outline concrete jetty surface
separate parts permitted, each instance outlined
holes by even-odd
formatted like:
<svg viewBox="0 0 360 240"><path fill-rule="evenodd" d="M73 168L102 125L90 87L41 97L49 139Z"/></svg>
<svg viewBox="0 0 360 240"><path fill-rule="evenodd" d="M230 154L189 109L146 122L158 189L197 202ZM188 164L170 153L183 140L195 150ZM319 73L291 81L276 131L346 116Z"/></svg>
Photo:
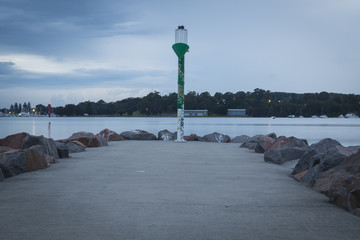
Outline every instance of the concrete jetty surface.
<svg viewBox="0 0 360 240"><path fill-rule="evenodd" d="M217 239L221 240L234 239L277 239L327 239L355 240L360 236L360 218L354 216L342 209L327 202L327 197L308 188L288 177L291 169L263 162L263 155L239 148L239 144L225 144L194 142L181 143L157 141L123 141L110 143L108 147L87 149L86 152L74 154L68 159L61 159L48 169L20 175L0 182L0 239L8 240L31 239L37 240L76 239L92 240L107 239L150 239L159 240L182 239Z"/></svg>

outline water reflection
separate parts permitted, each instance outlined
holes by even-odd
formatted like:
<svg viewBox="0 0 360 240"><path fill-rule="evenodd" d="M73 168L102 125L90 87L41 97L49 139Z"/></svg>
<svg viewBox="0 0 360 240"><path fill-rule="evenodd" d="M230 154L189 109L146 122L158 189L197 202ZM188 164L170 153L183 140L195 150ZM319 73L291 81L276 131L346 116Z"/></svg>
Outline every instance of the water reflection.
<svg viewBox="0 0 360 240"><path fill-rule="evenodd" d="M35 119L33 119L32 122L32 135L36 135L36 128L35 123Z"/></svg>
<svg viewBox="0 0 360 240"><path fill-rule="evenodd" d="M268 124L268 134L271 133L271 121L269 121Z"/></svg>

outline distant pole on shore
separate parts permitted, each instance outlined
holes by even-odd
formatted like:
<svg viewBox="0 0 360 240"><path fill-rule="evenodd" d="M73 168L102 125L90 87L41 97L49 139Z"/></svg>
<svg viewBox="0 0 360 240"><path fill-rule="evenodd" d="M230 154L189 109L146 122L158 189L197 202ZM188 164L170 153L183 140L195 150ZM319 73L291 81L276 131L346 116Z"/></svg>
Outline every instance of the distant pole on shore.
<svg viewBox="0 0 360 240"><path fill-rule="evenodd" d="M184 137L184 61L185 53L188 51L189 47L187 44L187 29L184 28L184 26L179 26L175 31L175 44L171 45L174 51L178 57L178 89L177 112L177 142L185 142Z"/></svg>
<svg viewBox="0 0 360 240"><path fill-rule="evenodd" d="M50 121L51 113L51 104L48 104L48 113L49 119Z"/></svg>

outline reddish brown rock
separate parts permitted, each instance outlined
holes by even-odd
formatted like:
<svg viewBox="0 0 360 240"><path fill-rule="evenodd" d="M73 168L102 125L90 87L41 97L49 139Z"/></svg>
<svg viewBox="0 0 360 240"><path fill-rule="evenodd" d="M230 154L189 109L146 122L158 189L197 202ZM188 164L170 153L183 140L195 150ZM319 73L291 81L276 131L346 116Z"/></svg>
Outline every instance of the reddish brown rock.
<svg viewBox="0 0 360 240"><path fill-rule="evenodd" d="M26 170L29 171L33 171L46 168L51 164L55 163L55 159L47 154L43 154L41 148L41 146L34 146L30 148L25 150L24 149L25 154L25 158Z"/></svg>
<svg viewBox="0 0 360 240"><path fill-rule="evenodd" d="M302 157L305 153L309 147L306 142L306 141L292 137L286 138L288 137L280 136L275 141L264 153L264 161L269 162L277 164L282 164L286 162L298 159Z"/></svg>
<svg viewBox="0 0 360 240"><path fill-rule="evenodd" d="M75 133L67 139L67 142L77 141L80 142L87 147L91 148L92 147L98 147L107 146L107 140L105 139L88 132L77 132L79 133Z"/></svg>
<svg viewBox="0 0 360 240"><path fill-rule="evenodd" d="M114 131L107 129L105 129L100 132L101 133L96 134L96 136L100 137L108 141L120 141L127 140L124 137Z"/></svg>
<svg viewBox="0 0 360 240"><path fill-rule="evenodd" d="M10 135L3 139L0 139L0 146L5 146L10 147L16 149L26 149L36 145L40 145L41 146L44 153L54 157L55 158L59 158L59 157L56 146L54 140L50 138L46 138L42 136L35 136L22 132L24 133L13 134L15 135Z"/></svg>
<svg viewBox="0 0 360 240"><path fill-rule="evenodd" d="M268 137L268 136L265 138L259 139L255 148L255 152L259 153L263 153L268 150L272 146L275 141L272 137Z"/></svg>
<svg viewBox="0 0 360 240"><path fill-rule="evenodd" d="M188 136L184 136L184 140L187 141L198 141L199 140L199 136L195 134L192 134Z"/></svg>
<svg viewBox="0 0 360 240"><path fill-rule="evenodd" d="M291 147L303 147L308 146L307 141L302 139L298 139L298 138L292 136L292 137L279 136L268 150L270 150L280 148L284 146Z"/></svg>
<svg viewBox="0 0 360 240"><path fill-rule="evenodd" d="M296 181L301 181L305 175L305 174L309 171L307 170L304 171L294 175L294 177L293 175L294 179L298 180Z"/></svg>
<svg viewBox="0 0 360 240"><path fill-rule="evenodd" d="M0 146L6 146L15 149L22 149L25 142L29 135L28 133L23 132L21 133L10 135L3 139L0 139Z"/></svg>
<svg viewBox="0 0 360 240"><path fill-rule="evenodd" d="M268 149L272 146L271 145L275 142L275 139L271 137L263 135L256 135L250 138L245 142L240 145L241 148L247 148L251 150L255 150L258 153L263 153Z"/></svg>

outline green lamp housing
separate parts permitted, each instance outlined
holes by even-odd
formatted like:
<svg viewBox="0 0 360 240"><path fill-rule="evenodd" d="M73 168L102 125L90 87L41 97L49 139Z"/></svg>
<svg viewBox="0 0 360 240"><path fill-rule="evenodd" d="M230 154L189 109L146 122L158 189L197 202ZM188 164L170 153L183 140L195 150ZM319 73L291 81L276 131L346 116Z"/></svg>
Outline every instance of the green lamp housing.
<svg viewBox="0 0 360 240"><path fill-rule="evenodd" d="M176 43L172 45L172 47L174 51L178 57L179 59L183 58L186 52L188 51L189 47L186 43Z"/></svg>

